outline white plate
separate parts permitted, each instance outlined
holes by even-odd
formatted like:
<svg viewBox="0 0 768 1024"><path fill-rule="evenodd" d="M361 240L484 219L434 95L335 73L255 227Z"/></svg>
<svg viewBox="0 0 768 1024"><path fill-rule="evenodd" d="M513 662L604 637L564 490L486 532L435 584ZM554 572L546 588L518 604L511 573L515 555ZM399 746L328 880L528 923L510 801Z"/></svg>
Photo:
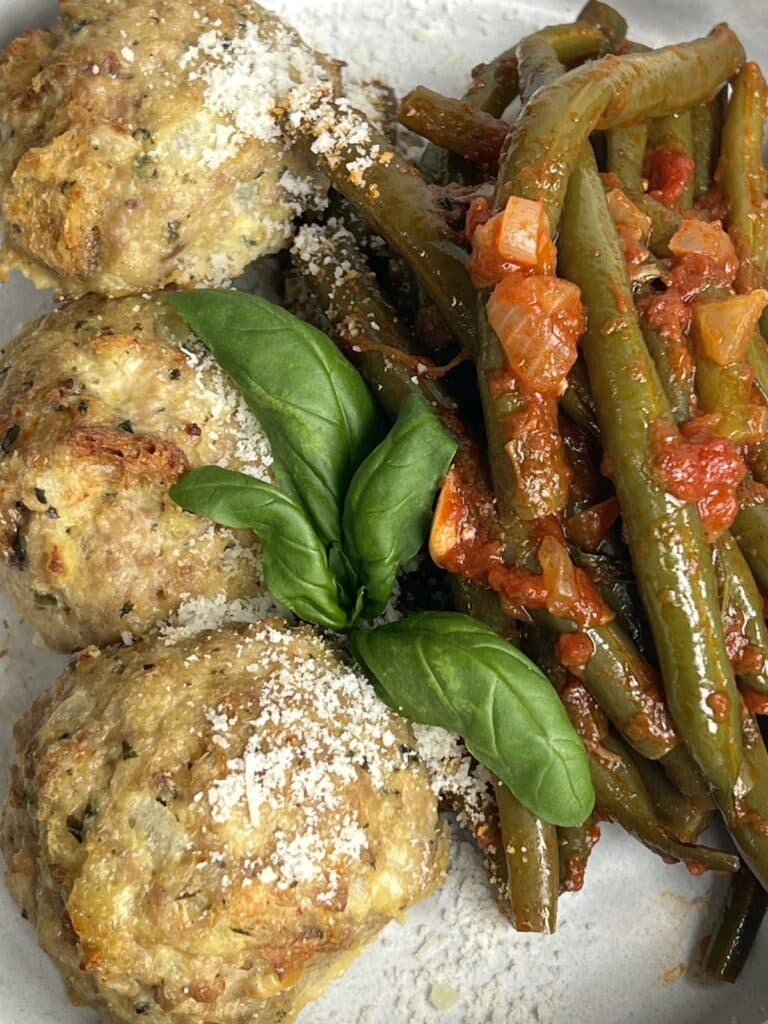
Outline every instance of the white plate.
<svg viewBox="0 0 768 1024"><path fill-rule="evenodd" d="M768 946L765 932L737 987L705 985L684 970L696 962L698 946L722 894L722 882L691 878L682 866L668 867L614 827L604 826L604 837L590 861L585 892L562 898L558 933L552 937L517 936L500 918L487 891L477 856L469 843L456 842L449 882L438 896L415 910L405 927L392 924L362 959L301 1017L302 1024L544 1024L603 1022L607 1024L768 1024L768 975L763 966ZM579 5L550 2L517 5L499 0L378 0L270 0L269 5L292 21L310 43L347 61L355 77L384 80L401 92L421 82L453 95L462 91L469 67L494 55L532 28L573 18ZM80 1024L97 1019L94 1013L70 1007L54 969L37 947L35 937L2 889L0 893L0 1024ZM631 21L632 36L655 44L701 35L725 15L742 35L751 56L768 68L768 28L764 23L765 0L732 0L730 5L680 0L618 2ZM52 682L64 661L33 648L30 631L20 624L0 594L0 779L11 751L11 727L35 694ZM47 309L50 300L16 277L0 291L0 340L11 338L21 323ZM3 42L56 10L49 0L0 0L0 37ZM442 985L457 999L452 1009L437 1011L431 1000Z"/></svg>

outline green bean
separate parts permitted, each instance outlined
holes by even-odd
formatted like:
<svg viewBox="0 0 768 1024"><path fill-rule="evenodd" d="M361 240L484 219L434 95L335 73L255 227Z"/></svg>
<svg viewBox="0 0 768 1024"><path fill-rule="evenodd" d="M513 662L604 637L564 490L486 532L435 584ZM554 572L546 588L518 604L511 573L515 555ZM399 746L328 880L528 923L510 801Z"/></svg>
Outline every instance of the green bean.
<svg viewBox="0 0 768 1024"><path fill-rule="evenodd" d="M518 64L519 85L521 102L525 104L541 88L560 78L566 70L551 43L543 36L535 33L521 41L517 46L516 53Z"/></svg>
<svg viewBox="0 0 768 1024"><path fill-rule="evenodd" d="M676 422L681 424L692 418L697 410L697 400L695 388L695 378L696 364L691 356L685 338L667 334L653 327L642 311L639 315L639 322L647 348L655 365Z"/></svg>
<svg viewBox="0 0 768 1024"><path fill-rule="evenodd" d="M768 402L768 347L762 336L762 317L761 319L761 329L754 335L747 352L747 360L755 375L754 380L764 399Z"/></svg>
<svg viewBox="0 0 768 1024"><path fill-rule="evenodd" d="M635 579L629 562L621 558L609 556L601 552L591 553L572 547L572 559L576 565L588 572L591 579L598 587L603 597L616 614L621 624L627 631L633 642L646 658L652 652L652 642L650 638L645 613L640 602Z"/></svg>
<svg viewBox="0 0 768 1024"><path fill-rule="evenodd" d="M632 290L594 159L586 152L572 176L567 195L560 240L560 259L565 274L581 287L590 322L582 346L587 362L606 454L623 512L623 522L641 592L654 635L671 714L692 756L724 804L730 801L741 771L740 700L723 639L715 580L701 522L695 506L681 504L666 492L654 469L652 443L654 425L672 420L671 410L642 337L634 311Z"/></svg>
<svg viewBox="0 0 768 1024"><path fill-rule="evenodd" d="M699 353L695 360L696 389L702 413L716 415L718 420L713 432L731 441L738 446L745 444L753 434L754 428L750 420L754 407L751 401L751 372L744 362L723 366Z"/></svg>
<svg viewBox="0 0 768 1024"><path fill-rule="evenodd" d="M644 189L643 167L648 135L648 126L646 121L604 133L607 144L607 170L619 177L627 194L634 204L650 219L651 227L648 244L652 252L659 257L668 257L670 253L668 246L669 241L680 225L680 216L646 193Z"/></svg>
<svg viewBox="0 0 768 1024"><path fill-rule="evenodd" d="M759 587L764 592L768 592L768 504L743 504L732 527L732 533L747 560Z"/></svg>
<svg viewBox="0 0 768 1024"><path fill-rule="evenodd" d="M683 154L693 162L694 145L692 117L690 111L684 111L651 120L648 126L648 152L660 149ZM685 186L677 206L682 213L691 210L694 194L694 183L692 178Z"/></svg>
<svg viewBox="0 0 768 1024"><path fill-rule="evenodd" d="M475 340L475 293L465 269L466 255L447 227L436 197L422 176L393 150L386 138L365 120L363 115L353 111L343 115L330 101L322 101L295 124L286 119L286 131L309 147L328 133L328 122L348 124L348 131L334 131L332 148L315 147L314 159L330 179L334 187L358 209L375 231L383 236L408 265L464 348L471 350ZM366 140L364 145L348 140L361 136ZM365 169L354 170L361 160Z"/></svg>
<svg viewBox="0 0 768 1024"><path fill-rule="evenodd" d="M594 440L598 440L599 436L596 419L596 413L592 396L590 391L587 371L583 360L580 356L572 368L568 378L568 388L561 402L561 406L568 416L589 433ZM569 394L573 395L579 406L584 411L574 416L570 407L564 403Z"/></svg>
<svg viewBox="0 0 768 1024"><path fill-rule="evenodd" d="M768 908L768 894L746 865L742 864L741 868L732 878L717 926L707 949L703 965L704 973L715 980L734 983L744 967Z"/></svg>
<svg viewBox="0 0 768 1024"><path fill-rule="evenodd" d="M557 845L557 829L542 822L521 805L501 782L495 788L502 833L505 842L504 853L506 862L510 907L513 923L518 932L555 932L557 920L557 902L559 894L559 861Z"/></svg>
<svg viewBox="0 0 768 1024"><path fill-rule="evenodd" d="M754 716L746 715L743 725L743 741L746 769L743 789L748 790L740 794L725 815L726 823L744 859L764 888L768 889L768 752Z"/></svg>
<svg viewBox="0 0 768 1024"><path fill-rule="evenodd" d="M495 173L498 166L499 155L510 126L463 101L446 97L419 85L405 97L400 105L399 120L404 126L442 147L491 173Z"/></svg>
<svg viewBox="0 0 768 1024"><path fill-rule="evenodd" d="M681 842L672 836L656 817L652 800L626 747L618 737L609 735L603 740L603 750L592 758L590 764L592 777L597 796L597 806L611 816L627 831L639 838L642 843L663 857L682 861L692 867L721 872L735 872L738 868L738 857L704 846Z"/></svg>
<svg viewBox="0 0 768 1024"><path fill-rule="evenodd" d="M509 105L519 94L519 82L516 47L511 47L490 63L478 65L472 72L472 83L462 99L476 110L500 119ZM550 42L565 65L571 66L599 54L605 46L605 35L593 25L579 23L548 27L537 33ZM419 165L430 181L444 184L453 181L462 181L472 176L472 168L467 162L431 143L426 148Z"/></svg>
<svg viewBox="0 0 768 1024"><path fill-rule="evenodd" d="M751 62L744 65L735 79L722 133L722 151L717 170L717 180L723 192L728 208L727 227L740 263L735 285L738 292L747 292L762 284L757 245L760 229L760 221L764 218L765 172L762 154L766 112L768 108L768 87L758 66Z"/></svg>
<svg viewBox="0 0 768 1024"><path fill-rule="evenodd" d="M498 340L487 321L484 305L481 301L478 305L478 345L475 357L478 374L478 383L486 428L493 485L506 525L514 518L530 521L558 512L566 507L569 487L569 469L560 431L554 431L537 439L538 443L531 443L530 436L521 442L518 425L531 403L530 397L506 388L495 389L492 382L506 370L506 358Z"/></svg>
<svg viewBox="0 0 768 1024"><path fill-rule="evenodd" d="M643 193L644 188L643 177L643 164L648 140L648 123L644 121L626 127L606 132L607 154L607 170L620 178L623 185L630 194L635 195Z"/></svg>
<svg viewBox="0 0 768 1024"><path fill-rule="evenodd" d="M680 743L668 753L658 760L666 775L679 791L700 810L710 810L714 808L715 804L710 794L709 789L685 747Z"/></svg>
<svg viewBox="0 0 768 1024"><path fill-rule="evenodd" d="M628 26L626 21L620 13L610 5L599 0L588 0L577 17L577 21L595 26L601 30L605 37L611 50L615 50L625 40Z"/></svg>
<svg viewBox="0 0 768 1024"><path fill-rule="evenodd" d="M408 353L413 351L413 343L406 329L382 294L376 281L358 254L353 236L343 225L335 222L326 227L317 226L304 231L311 231L312 245L304 249L298 246L293 253L294 264L303 275L305 284L314 295L323 313L333 326L336 337L344 342L344 350L367 380L375 379L376 396L388 414L394 419L401 403L410 392L419 391L444 420L452 421L455 417L456 403L439 383L427 374L416 372L416 358L398 359L397 352ZM336 275L337 269L349 267L340 280ZM367 347L365 340L385 348Z"/></svg>
<svg viewBox="0 0 768 1024"><path fill-rule="evenodd" d="M576 892L582 890L587 864L592 851L600 837L600 828L597 820L593 817L580 827L572 828L558 828L560 892Z"/></svg>
<svg viewBox="0 0 768 1024"><path fill-rule="evenodd" d="M516 623L505 613L499 596L496 592L463 577L451 575L450 580L452 597L455 610L480 620L516 646L519 642L519 630Z"/></svg>
<svg viewBox="0 0 768 1024"><path fill-rule="evenodd" d="M738 627L749 643L768 652L768 631L765 626L763 604L750 567L730 532L723 532L712 547L713 565L718 586L722 618L727 625ZM680 357L669 359L670 348L665 347L666 338L642 322L644 336L670 404L676 422L681 423L691 418L696 408L693 383L694 375L691 364L683 363L684 373L676 372L681 363ZM723 384L723 375L715 372L730 369L717 366L707 359L699 358L695 365L695 377L704 412L720 412L722 418L717 431L728 431L735 416L740 413L743 421L748 410L739 409L739 400L743 399L743 387L727 403L706 377L711 368L715 384ZM763 665L738 677L746 688L760 694L768 692L768 667Z"/></svg>
<svg viewBox="0 0 768 1024"><path fill-rule="evenodd" d="M589 756L590 771L596 794L596 805L599 812L609 816L653 851L668 859L681 860L690 865L717 871L734 871L738 869L738 859L719 851L680 842L667 832L657 817L652 801L628 750L620 739L608 732L607 725L584 698L582 687L570 683L563 695L565 706L572 723L584 742Z"/></svg>
<svg viewBox="0 0 768 1024"><path fill-rule="evenodd" d="M684 843L694 843L710 825L714 816L713 810L699 808L695 802L684 796L672 783L657 762L649 761L627 751L640 776L652 802L657 818L669 834Z"/></svg>
<svg viewBox="0 0 768 1024"><path fill-rule="evenodd" d="M706 103L695 106L691 112L693 140L694 178L693 186L695 198L699 198L709 190L713 182L720 146L720 140L722 125L720 98L716 98Z"/></svg>
<svg viewBox="0 0 768 1024"><path fill-rule="evenodd" d="M552 228L556 232L569 177L592 130L621 128L643 119L677 113L709 99L736 71L745 57L741 43L727 26L718 26L707 38L647 53L603 57L599 62L576 69L532 97L510 133L506 155L499 172L495 204L500 209L512 193L545 204Z"/></svg>
<svg viewBox="0 0 768 1024"><path fill-rule="evenodd" d="M723 617L726 623L731 622L742 632L750 645L763 653L762 663L750 670L737 673L743 687L759 694L768 694L768 665L765 660L768 649L768 629L765 622L762 598L745 558L731 534L723 533L713 545L713 563L718 584Z"/></svg>
<svg viewBox="0 0 768 1024"><path fill-rule="evenodd" d="M463 99L475 107L497 117L501 117L509 103L518 96L519 85L516 50L514 46L489 63L480 65L473 72L473 82ZM562 63L570 66L597 55L605 44L605 36L598 25L577 22L548 27L537 33L552 45Z"/></svg>

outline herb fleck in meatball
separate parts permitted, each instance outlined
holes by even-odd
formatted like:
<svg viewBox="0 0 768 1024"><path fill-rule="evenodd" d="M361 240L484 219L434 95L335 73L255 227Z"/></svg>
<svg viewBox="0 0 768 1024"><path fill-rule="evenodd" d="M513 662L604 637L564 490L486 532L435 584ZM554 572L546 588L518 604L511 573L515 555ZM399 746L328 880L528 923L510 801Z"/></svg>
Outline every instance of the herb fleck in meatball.
<svg viewBox="0 0 768 1024"><path fill-rule="evenodd" d="M443 879L448 846L427 774L412 751L411 729L379 702L370 686L308 627L291 630L274 620L257 626L235 627L175 642L147 638L129 649L85 652L17 727L18 758L1 831L10 888L61 971L75 1000L96 1005L112 1020L134 1022L137 1014L154 1024L288 1021L339 972L383 926L433 890Z"/></svg>
<svg viewBox="0 0 768 1024"><path fill-rule="evenodd" d="M250 0L61 0L61 19L51 32L31 32L12 43L0 62L0 185L5 226L4 269L18 267L38 283L74 297L90 291L114 296L136 293L170 284L219 283L240 273L256 256L277 251L287 242L296 210L324 193L321 180L281 136L274 108L295 84L329 79L324 62L272 14Z"/></svg>
<svg viewBox="0 0 768 1024"><path fill-rule="evenodd" d="M85 299L53 313L27 328L8 348L0 364L0 581L11 593L19 609L50 647L63 650L113 642L126 633L141 634L173 615L186 599L258 599L270 606L263 584L259 549L252 534L236 533L182 511L171 501L167 490L190 468L213 463L269 479L271 459L268 444L236 389L163 298L107 300Z"/></svg>

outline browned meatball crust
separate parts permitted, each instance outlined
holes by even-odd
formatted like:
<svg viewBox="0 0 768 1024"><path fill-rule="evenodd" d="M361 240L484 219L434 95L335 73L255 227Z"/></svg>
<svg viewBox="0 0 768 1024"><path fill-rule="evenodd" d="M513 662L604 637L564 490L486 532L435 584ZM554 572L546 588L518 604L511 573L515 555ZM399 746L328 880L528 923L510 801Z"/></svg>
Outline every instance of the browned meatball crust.
<svg viewBox="0 0 768 1024"><path fill-rule="evenodd" d="M63 974L74 999L95 1005L113 1020L172 1024L289 1021L390 920L432 891L443 878L448 848L427 774L412 751L413 737L406 723L381 705L369 685L308 627L291 630L273 621L172 642L148 638L129 649L85 651L51 691L41 697L17 728L18 756L1 832L10 888Z"/></svg>
<svg viewBox="0 0 768 1024"><path fill-rule="evenodd" d="M50 647L63 650L114 642L126 633L141 634L173 615L185 600L202 598L259 599L270 605L263 586L259 550L252 534L238 534L181 511L168 496L168 489L187 469L213 463L269 479L271 459L268 444L236 389L161 296L107 301L87 298L53 313L27 328L7 349L0 363L0 581L11 593L19 609Z"/></svg>
<svg viewBox="0 0 768 1024"><path fill-rule="evenodd" d="M283 139L271 110L296 82L329 77L324 62L272 14L250 0L61 0L61 19L52 31L31 32L13 42L0 61L0 183L5 231L4 268L19 268L39 284L73 297L90 291L110 295L132 294L173 283L183 286L232 278L257 256L279 250L290 236L292 217L324 186L308 165Z"/></svg>

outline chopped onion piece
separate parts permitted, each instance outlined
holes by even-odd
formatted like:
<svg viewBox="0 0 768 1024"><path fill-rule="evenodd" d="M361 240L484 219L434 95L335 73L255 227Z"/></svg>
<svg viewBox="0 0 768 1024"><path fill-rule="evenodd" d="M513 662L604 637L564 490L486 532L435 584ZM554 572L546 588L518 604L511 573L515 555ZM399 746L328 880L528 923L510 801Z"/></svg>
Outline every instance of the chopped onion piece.
<svg viewBox="0 0 768 1024"><path fill-rule="evenodd" d="M698 352L721 366L726 366L744 361L749 344L755 332L760 317L768 302L768 291L757 289L749 293L710 300L699 300L693 304L693 338Z"/></svg>
<svg viewBox="0 0 768 1024"><path fill-rule="evenodd" d="M498 251L503 260L513 263L521 269L535 270L540 273L549 274L554 273L556 252L550 236L549 220L541 202L511 196L501 214L501 223L498 239Z"/></svg>
<svg viewBox="0 0 768 1024"><path fill-rule="evenodd" d="M508 275L496 286L487 305L488 319L504 350L509 367L515 374L523 391L536 392L557 397L565 391L567 376L577 357L577 343L586 328L586 320L579 288L572 283L550 275Z"/></svg>
<svg viewBox="0 0 768 1024"><path fill-rule="evenodd" d="M719 221L707 222L692 218L685 218L669 242L669 250L678 258L688 255L706 255L723 266L738 265L736 254L732 242Z"/></svg>

